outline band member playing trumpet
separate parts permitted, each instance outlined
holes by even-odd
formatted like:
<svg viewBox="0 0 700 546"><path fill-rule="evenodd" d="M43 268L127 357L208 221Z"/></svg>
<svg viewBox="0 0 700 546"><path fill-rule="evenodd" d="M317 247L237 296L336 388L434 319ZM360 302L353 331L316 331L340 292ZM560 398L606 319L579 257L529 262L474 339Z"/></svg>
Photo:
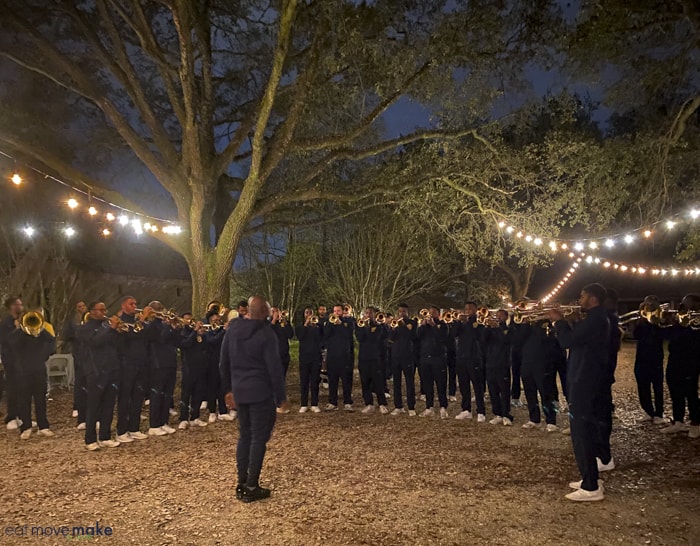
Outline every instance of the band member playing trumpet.
<svg viewBox="0 0 700 546"><path fill-rule="evenodd" d="M289 346L289 342L294 336L294 331L289 321L289 317L284 314L276 307L272 307L270 320L273 330L277 336L280 359L283 365L285 380L287 374L290 362Z"/></svg>
<svg viewBox="0 0 700 546"><path fill-rule="evenodd" d="M338 383L342 380L344 409L348 411L353 411L352 386L352 378L353 368L352 353L353 323L349 318L343 317L343 305L334 305L333 313L326 324L322 334L327 351L328 378L329 382L328 404L326 410L330 411L338 409Z"/></svg>
<svg viewBox="0 0 700 546"><path fill-rule="evenodd" d="M477 322L477 306L474 301L465 302L464 313L457 313L457 319L453 323L452 331L456 341L456 370L461 397L461 412L454 418L461 420L472 418L472 395L470 385L474 390L478 422L485 422L484 379L484 363L483 356L484 326Z"/></svg>
<svg viewBox="0 0 700 546"><path fill-rule="evenodd" d="M571 435L574 453L582 481L569 484L575 491L565 496L571 501L599 501L604 499L604 491L598 480L599 474L598 456L603 467L613 464L611 455L603 453L602 430L606 416L610 409L607 400L609 389L608 358L608 343L610 332L610 325L604 305L607 292L602 285L595 283L583 287L579 302L582 310L586 312L584 319L573 326L563 319L562 313L556 309L549 310L549 318L554 323L557 339L562 347L569 350L569 359L567 380Z"/></svg>
<svg viewBox="0 0 700 546"><path fill-rule="evenodd" d="M49 356L55 352L55 338L45 329L42 314L35 312L23 314L16 323L17 328L7 339L16 362L21 363L17 375L17 384L19 388L18 399L21 439L25 440L30 438L32 431L32 421L31 417L32 401L34 405L39 434L45 436L53 436L47 417L46 395L47 387L47 372L45 363ZM36 324L30 326L29 322L33 320Z"/></svg>
<svg viewBox="0 0 700 546"><path fill-rule="evenodd" d="M210 310L206 315L203 328L210 327L204 336L208 351L207 382L207 398L209 414L208 422L213 423L218 420L225 421L233 421L236 416L236 412L232 410L230 411L226 408L224 396L224 390L221 382L220 369L220 364L221 346L225 333L225 329L221 327L221 317L218 313L218 310Z"/></svg>
<svg viewBox="0 0 700 546"><path fill-rule="evenodd" d="M121 369L117 405L117 440L122 443L128 443L136 439L144 440L148 437L140 431L140 414L146 395L146 384L149 365L149 343L146 331L138 331L134 328L126 328L121 341L120 348ZM122 324L137 325L136 299L132 296L127 296L121 299L121 311L119 318ZM145 313L150 312L146 307Z"/></svg>
<svg viewBox="0 0 700 546"><path fill-rule="evenodd" d="M305 413L310 410L316 414L321 411L318 405L321 362L322 329L319 316L315 316L311 307L306 307L304 311L304 323L295 328L296 336L299 342L300 408L299 413ZM311 397L311 405L309 409L309 392Z"/></svg>
<svg viewBox="0 0 700 546"><path fill-rule="evenodd" d="M395 323L391 325L388 336L390 349L390 357L393 380L394 400L395 409L391 412L393 416L405 413L402 394L402 374L405 381L408 412L409 416L415 416L416 393L415 388L415 362L414 341L416 333L416 321L409 317L407 304L401 303L398 308Z"/></svg>
<svg viewBox="0 0 700 546"><path fill-rule="evenodd" d="M448 418L447 408L448 404L447 393L447 371L446 352L447 330L446 325L439 319L440 313L438 307L432 306L426 312L421 312L422 319L417 329L417 338L420 344L420 356L421 378L426 397L426 409L421 413L421 417L433 416L434 392L434 387L437 387L437 394L440 407L440 418Z"/></svg>
<svg viewBox="0 0 700 546"><path fill-rule="evenodd" d="M501 309L496 312L495 321L489 323L485 331L484 342L486 349L486 358L485 365L486 379L494 417L489 423L494 424L501 424L512 427L513 417L510 412L511 374L511 362L510 358L513 335L512 330L507 323L509 316L507 311Z"/></svg>
<svg viewBox="0 0 700 546"><path fill-rule="evenodd" d="M361 382L363 399L365 406L361 413L369 413L374 411L372 392L376 395L381 414L387 414L388 412L384 388L385 374L381 362L380 353L383 349L386 332L384 325L375 322L375 309L369 306L364 313L364 318L357 322L355 333L359 346L358 365Z"/></svg>
<svg viewBox="0 0 700 546"><path fill-rule="evenodd" d="M200 405L205 395L207 383L207 372L209 361L209 352L207 344L204 339L206 335L202 321L193 321L192 313L187 312L182 315L184 326L180 332L181 338L179 345L181 350L182 368L181 396L180 405L180 421L178 428L182 430L187 428L190 424L203 427L209 424L200 418Z"/></svg>
<svg viewBox="0 0 700 546"><path fill-rule="evenodd" d="M642 408L646 414L646 419L656 424L664 424L663 413L664 404L663 397L663 390L664 334L662 328L640 316L634 326L634 337L637 341L634 368L634 372L637 385L639 401ZM660 302L656 296L647 296L640 306L640 311L647 308L659 308Z"/></svg>
<svg viewBox="0 0 700 546"><path fill-rule="evenodd" d="M89 313L88 319L78 330L78 337L85 351L85 368L87 384L87 402L85 440L86 448L91 452L103 447L118 447L121 443L111 439L111 429L119 379L120 366L118 346L121 340L118 328L121 319L115 315L106 320L107 307L103 302L93 302L88 305ZM99 443L96 428L97 422L100 422Z"/></svg>
<svg viewBox="0 0 700 546"><path fill-rule="evenodd" d="M3 319L0 325L0 359L4 368L4 378L5 388L7 395L7 410L5 418L5 423L8 430L16 430L19 426L19 412L17 396L19 392L17 375L19 364L14 357L10 349L8 338L15 330L15 321L19 319L23 312L23 305L22 300L18 297L11 297L4 301L4 306L8 313Z"/></svg>
<svg viewBox="0 0 700 546"><path fill-rule="evenodd" d="M695 439L700 438L700 402L698 398L698 382L700 370L700 329L689 326L684 326L679 323L676 316L676 321L671 327L665 328L665 334L669 339L669 354L666 374L666 378L672 402L673 418L673 423L660 431L663 433L674 433L688 431L689 437ZM692 313L700 313L700 294L688 294L682 300L679 308ZM690 423L689 429L684 423L686 402L689 415Z"/></svg>

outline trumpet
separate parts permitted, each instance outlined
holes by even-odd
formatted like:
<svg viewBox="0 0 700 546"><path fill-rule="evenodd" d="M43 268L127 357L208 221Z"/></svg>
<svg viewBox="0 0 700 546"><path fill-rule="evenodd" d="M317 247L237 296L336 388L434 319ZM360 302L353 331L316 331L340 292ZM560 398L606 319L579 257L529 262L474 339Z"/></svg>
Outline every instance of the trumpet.
<svg viewBox="0 0 700 546"><path fill-rule="evenodd" d="M356 324L358 328L363 328L369 325L370 321L368 318L362 318L358 319Z"/></svg>
<svg viewBox="0 0 700 546"><path fill-rule="evenodd" d="M139 321L132 323L125 322L120 320L117 327L117 330L124 333L126 332L133 331L134 333L138 333L144 329L144 324Z"/></svg>
<svg viewBox="0 0 700 546"><path fill-rule="evenodd" d="M328 321L332 324L334 325L338 325L342 322L340 317L334 314L330 315L330 316Z"/></svg>
<svg viewBox="0 0 700 546"><path fill-rule="evenodd" d="M490 309L484 306L477 308L476 320L475 324L479 324L485 326L491 324L495 321L497 321L496 315L497 309Z"/></svg>
<svg viewBox="0 0 700 546"><path fill-rule="evenodd" d="M219 324L202 324L201 327L204 331L211 332L216 332L223 328L223 325Z"/></svg>
<svg viewBox="0 0 700 546"><path fill-rule="evenodd" d="M432 317L429 309L425 308L424 308L419 311L419 315L420 319L425 320Z"/></svg>
<svg viewBox="0 0 700 546"><path fill-rule="evenodd" d="M309 320L310 324L317 325L319 322L319 317L316 315L311 315L309 318Z"/></svg>
<svg viewBox="0 0 700 546"><path fill-rule="evenodd" d="M348 304L343 307L343 312L349 316L352 316L353 314L353 309L351 305Z"/></svg>
<svg viewBox="0 0 700 546"><path fill-rule="evenodd" d="M19 327L24 333L33 337L38 337L44 329L44 325L45 321L43 315L37 311L28 311L23 314L19 320Z"/></svg>
<svg viewBox="0 0 700 546"><path fill-rule="evenodd" d="M392 319L389 324L390 328L394 329L399 327L405 325L405 321L402 317L398 319Z"/></svg>
<svg viewBox="0 0 700 546"><path fill-rule="evenodd" d="M375 322L379 324L384 324L386 321L386 316L382 313L378 313L375 317Z"/></svg>

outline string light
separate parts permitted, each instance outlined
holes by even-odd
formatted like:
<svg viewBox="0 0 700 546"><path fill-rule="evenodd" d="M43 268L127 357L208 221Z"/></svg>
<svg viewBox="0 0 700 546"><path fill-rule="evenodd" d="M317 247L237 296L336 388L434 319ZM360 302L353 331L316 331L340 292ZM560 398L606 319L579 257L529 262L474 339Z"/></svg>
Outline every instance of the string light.
<svg viewBox="0 0 700 546"><path fill-rule="evenodd" d="M90 206L88 209L88 214L92 216L98 215L97 214L97 210L94 206Z"/></svg>
<svg viewBox="0 0 700 546"><path fill-rule="evenodd" d="M12 182L14 184L18 186L24 181L19 173L14 173L10 179Z"/></svg>
<svg viewBox="0 0 700 546"><path fill-rule="evenodd" d="M114 221L115 219L115 217L113 213L109 212L105 215L106 220L110 222Z"/></svg>
<svg viewBox="0 0 700 546"><path fill-rule="evenodd" d="M27 226L22 229L26 236L31 238L33 235L35 231L35 229L31 226Z"/></svg>
<svg viewBox="0 0 700 546"><path fill-rule="evenodd" d="M71 198L65 203L67 204L69 208L74 209L78 207L78 205L79 205L77 200L73 198Z"/></svg>
<svg viewBox="0 0 700 546"><path fill-rule="evenodd" d="M108 228L104 228L102 231L102 235L106 237L108 237L111 233L111 232Z"/></svg>
<svg viewBox="0 0 700 546"><path fill-rule="evenodd" d="M610 269L627 274L627 272L638 275L644 275L651 274L652 276L665 275L677 276L682 274L686 276L700 276L700 267L694 266L684 266L679 264L660 267L654 267L646 265L632 264L624 263L605 258L593 257L589 255L585 260L588 264L600 265L606 269Z"/></svg>
<svg viewBox="0 0 700 546"><path fill-rule="evenodd" d="M129 224L129 220L128 216L124 215L120 215L118 220L120 225L125 226Z"/></svg>
<svg viewBox="0 0 700 546"><path fill-rule="evenodd" d="M64 234L69 238L75 235L76 232L75 229L69 226L64 229Z"/></svg>

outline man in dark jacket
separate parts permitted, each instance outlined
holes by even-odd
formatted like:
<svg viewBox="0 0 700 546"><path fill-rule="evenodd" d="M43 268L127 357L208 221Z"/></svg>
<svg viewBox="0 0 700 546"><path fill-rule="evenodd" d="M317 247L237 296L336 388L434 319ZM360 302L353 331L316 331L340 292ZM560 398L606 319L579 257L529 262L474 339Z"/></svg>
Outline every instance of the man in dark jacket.
<svg viewBox="0 0 700 546"><path fill-rule="evenodd" d="M604 491L598 481L599 473L596 457L599 453L604 466L612 462L610 455L603 455L602 436L610 409L609 404L610 379L608 354L609 346L610 325L605 306L606 290L602 285L595 283L582 288L579 304L586 314L585 318L574 326L563 320L562 314L556 310L551 310L548 317L553 321L559 344L570 351L567 378L571 434L574 453L582 480L568 484L576 490L565 497L574 501L599 501L604 499Z"/></svg>
<svg viewBox="0 0 700 546"><path fill-rule="evenodd" d="M464 314L460 314L458 319L453 324L452 332L456 341L456 370L461 396L461 412L454 418L461 420L472 418L472 401L470 383L474 390L478 422L485 422L484 381L484 366L482 345L484 340L484 326L477 323L477 306L475 302L471 301L465 303Z"/></svg>
<svg viewBox="0 0 700 546"><path fill-rule="evenodd" d="M402 374L405 380L408 411L408 416L416 416L415 407L416 400L415 387L415 356L414 343L417 325L415 320L409 318L408 307L406 303L401 303L398 308L395 327L390 328L389 334L390 356L393 377L394 399L395 408L392 412L392 416L404 413L402 394Z"/></svg>
<svg viewBox="0 0 700 546"><path fill-rule="evenodd" d="M238 484L235 495L244 502L253 502L270 496L270 490L259 486L259 479L267 444L272 432L276 418L276 408L290 409L285 392L284 378L275 335L267 321L271 309L263 298L256 296L249 300L249 320L234 321L227 330L222 346L220 368L227 407L238 410L239 434L237 449Z"/></svg>
<svg viewBox="0 0 700 546"><path fill-rule="evenodd" d="M313 308L307 307L304 311L304 323L295 328L296 336L299 341L300 406L299 413L305 413L310 410L314 413L320 413L319 402L319 389L322 352L322 327L319 316L314 319ZM309 409L309 393L311 400L311 405Z"/></svg>
<svg viewBox="0 0 700 546"><path fill-rule="evenodd" d="M358 366L360 375L363 399L365 406L361 413L369 413L374 411L373 398L373 392L375 395L382 414L388 414L384 385L385 377L384 368L381 364L380 354L384 347L384 342L386 338L386 330L383 324L378 324L375 320L375 309L369 306L365 311L365 315L362 321L358 321L355 333L359 346Z"/></svg>
<svg viewBox="0 0 700 546"><path fill-rule="evenodd" d="M74 375L73 398L73 408L72 417L76 417L78 425L82 431L85 426L86 396L87 390L85 376L82 363L83 359L81 346L77 339L77 329L82 323L84 317L87 311L87 305L82 301L78 301L75 307L75 311L72 317L68 317L64 325L60 338L62 342L61 352L69 352L73 355Z"/></svg>
<svg viewBox="0 0 700 546"><path fill-rule="evenodd" d="M8 430L16 430L19 426L18 392L19 393L17 376L18 370L18 365L13 357L8 340L9 336L15 331L15 321L20 318L24 310L22 300L18 297L10 297L3 303L8 313L0 323L0 357L4 371L5 387L7 394L7 410L5 418L5 422Z"/></svg>
<svg viewBox="0 0 700 546"><path fill-rule="evenodd" d="M434 387L436 387L438 399L440 406L440 418L448 418L447 407L448 403L447 394L447 367L446 354L447 328L444 322L439 319L439 309L433 305L429 309L429 315L422 319L417 329L417 338L420 344L420 361L422 383L426 397L426 409L421 413L421 417L428 417L434 414L433 406L434 402Z"/></svg>

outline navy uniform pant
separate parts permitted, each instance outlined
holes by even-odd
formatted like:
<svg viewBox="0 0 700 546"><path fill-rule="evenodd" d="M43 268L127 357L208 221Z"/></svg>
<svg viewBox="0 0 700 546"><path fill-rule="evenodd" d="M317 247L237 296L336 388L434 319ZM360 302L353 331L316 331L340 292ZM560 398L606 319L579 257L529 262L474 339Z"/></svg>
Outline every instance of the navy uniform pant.
<svg viewBox="0 0 700 546"><path fill-rule="evenodd" d="M176 368L168 367L162 368L152 368L149 374L151 383L150 390L149 423L151 428L157 428L167 424L170 410L173 399L173 393L176 380Z"/></svg>
<svg viewBox="0 0 700 546"><path fill-rule="evenodd" d="M46 401L47 381L47 376L45 366L41 369L35 370L24 370L18 374L17 382L19 387L18 402L19 417L22 422L20 429L22 432L32 427L32 420L31 416L32 400L34 403L37 425L40 430L49 428L49 423L47 417L47 405Z"/></svg>
<svg viewBox="0 0 700 546"><path fill-rule="evenodd" d="M99 440L104 441L110 439L114 408L117 395L119 376L119 370L111 370L87 375L87 403L86 420L85 443L90 444L97 441L96 422L100 422Z"/></svg>
<svg viewBox="0 0 700 546"><path fill-rule="evenodd" d="M202 364L193 368L189 366L183 366L182 372L180 410L179 421L185 421L194 420L200 418L200 405L205 396L207 381L207 368Z"/></svg>
<svg viewBox="0 0 700 546"><path fill-rule="evenodd" d="M589 491L593 491L598 489L598 479L599 475L596 458L600 450L600 441L602 425L599 418L597 416L590 414L577 415L574 408L570 414L570 422L571 436L574 454L578 469L582 479L582 489Z"/></svg>
<svg viewBox="0 0 700 546"><path fill-rule="evenodd" d="M415 366L411 356L407 356L401 359L398 355L392 358L393 389L394 393L394 401L395 407L399 409L403 408L402 389L402 374L405 379L406 387L407 405L409 410L415 410L416 395L415 388Z"/></svg>
<svg viewBox="0 0 700 546"><path fill-rule="evenodd" d="M365 405L373 405L373 393L375 394L379 405L386 405L385 388L384 384L385 380L384 366L382 365L381 361L378 357L377 359L361 360L358 362L362 391L363 400Z"/></svg>
<svg viewBox="0 0 700 546"><path fill-rule="evenodd" d="M642 408L650 417L663 417L663 358L659 362L635 362L634 372L637 385L639 401ZM652 401L652 390L653 392L653 404Z"/></svg>
<svg viewBox="0 0 700 546"><path fill-rule="evenodd" d="M7 413L5 417L5 422L6 424L19 417L18 399L19 391L18 375L14 365L9 363L4 363L5 369L5 386L7 397Z"/></svg>
<svg viewBox="0 0 700 546"><path fill-rule="evenodd" d="M117 434L122 435L128 432L135 432L139 431L141 409L145 399L145 376L144 371L147 367L147 362L142 363L126 364L122 366L118 395L117 408Z"/></svg>
<svg viewBox="0 0 700 546"><path fill-rule="evenodd" d="M77 420L78 424L86 422L87 396L87 379L85 371L80 363L76 363L74 370L73 401L74 399L73 406L78 413Z"/></svg>
<svg viewBox="0 0 700 546"><path fill-rule="evenodd" d="M300 369L300 400L301 406L305 407L309 405L309 393L311 400L311 406L318 406L319 400L319 391L321 364L320 355L318 358L310 357L300 357L299 365Z"/></svg>
<svg viewBox="0 0 700 546"><path fill-rule="evenodd" d="M433 356L423 356L420 363L422 383L426 397L426 408L432 408L434 403L435 387L437 391L438 402L441 408L447 408L448 404L447 395L447 365L445 357Z"/></svg>
<svg viewBox="0 0 700 546"><path fill-rule="evenodd" d="M475 398L477 409L477 413L485 415L484 388L484 369L480 358L475 359L463 358L458 357L456 361L456 371L461 397L461 407L462 411L471 411L472 407L471 396L471 385L474 389Z"/></svg>
<svg viewBox="0 0 700 546"><path fill-rule="evenodd" d="M689 362L668 362L666 373L666 378L672 401L673 421L683 422L685 417L686 401L690 420L696 423L700 422L700 402L698 398L698 370L699 366L695 363Z"/></svg>
<svg viewBox="0 0 700 546"><path fill-rule="evenodd" d="M556 424L556 411L554 405L554 370L547 372L545 370L523 366L521 376L529 414L529 420L534 423L540 423L541 419L540 404L538 398L538 392L546 422L548 424Z"/></svg>
<svg viewBox="0 0 700 546"><path fill-rule="evenodd" d="M276 406L272 398L265 401L251 404L238 404L239 437L236 454L239 484L245 484L251 488L258 486L259 479L266 450L266 445L270 438L276 419Z"/></svg>
<svg viewBox="0 0 700 546"><path fill-rule="evenodd" d="M342 380L343 396L343 404L353 404L352 393L352 385L353 365L352 361L348 355L338 356L329 354L327 364L328 369L329 397L329 403L338 406L338 384Z"/></svg>
<svg viewBox="0 0 700 546"><path fill-rule="evenodd" d="M511 396L510 368L510 364L501 364L496 366L486 367L486 379L492 407L493 415L511 419L514 419L510 413L510 394Z"/></svg>

